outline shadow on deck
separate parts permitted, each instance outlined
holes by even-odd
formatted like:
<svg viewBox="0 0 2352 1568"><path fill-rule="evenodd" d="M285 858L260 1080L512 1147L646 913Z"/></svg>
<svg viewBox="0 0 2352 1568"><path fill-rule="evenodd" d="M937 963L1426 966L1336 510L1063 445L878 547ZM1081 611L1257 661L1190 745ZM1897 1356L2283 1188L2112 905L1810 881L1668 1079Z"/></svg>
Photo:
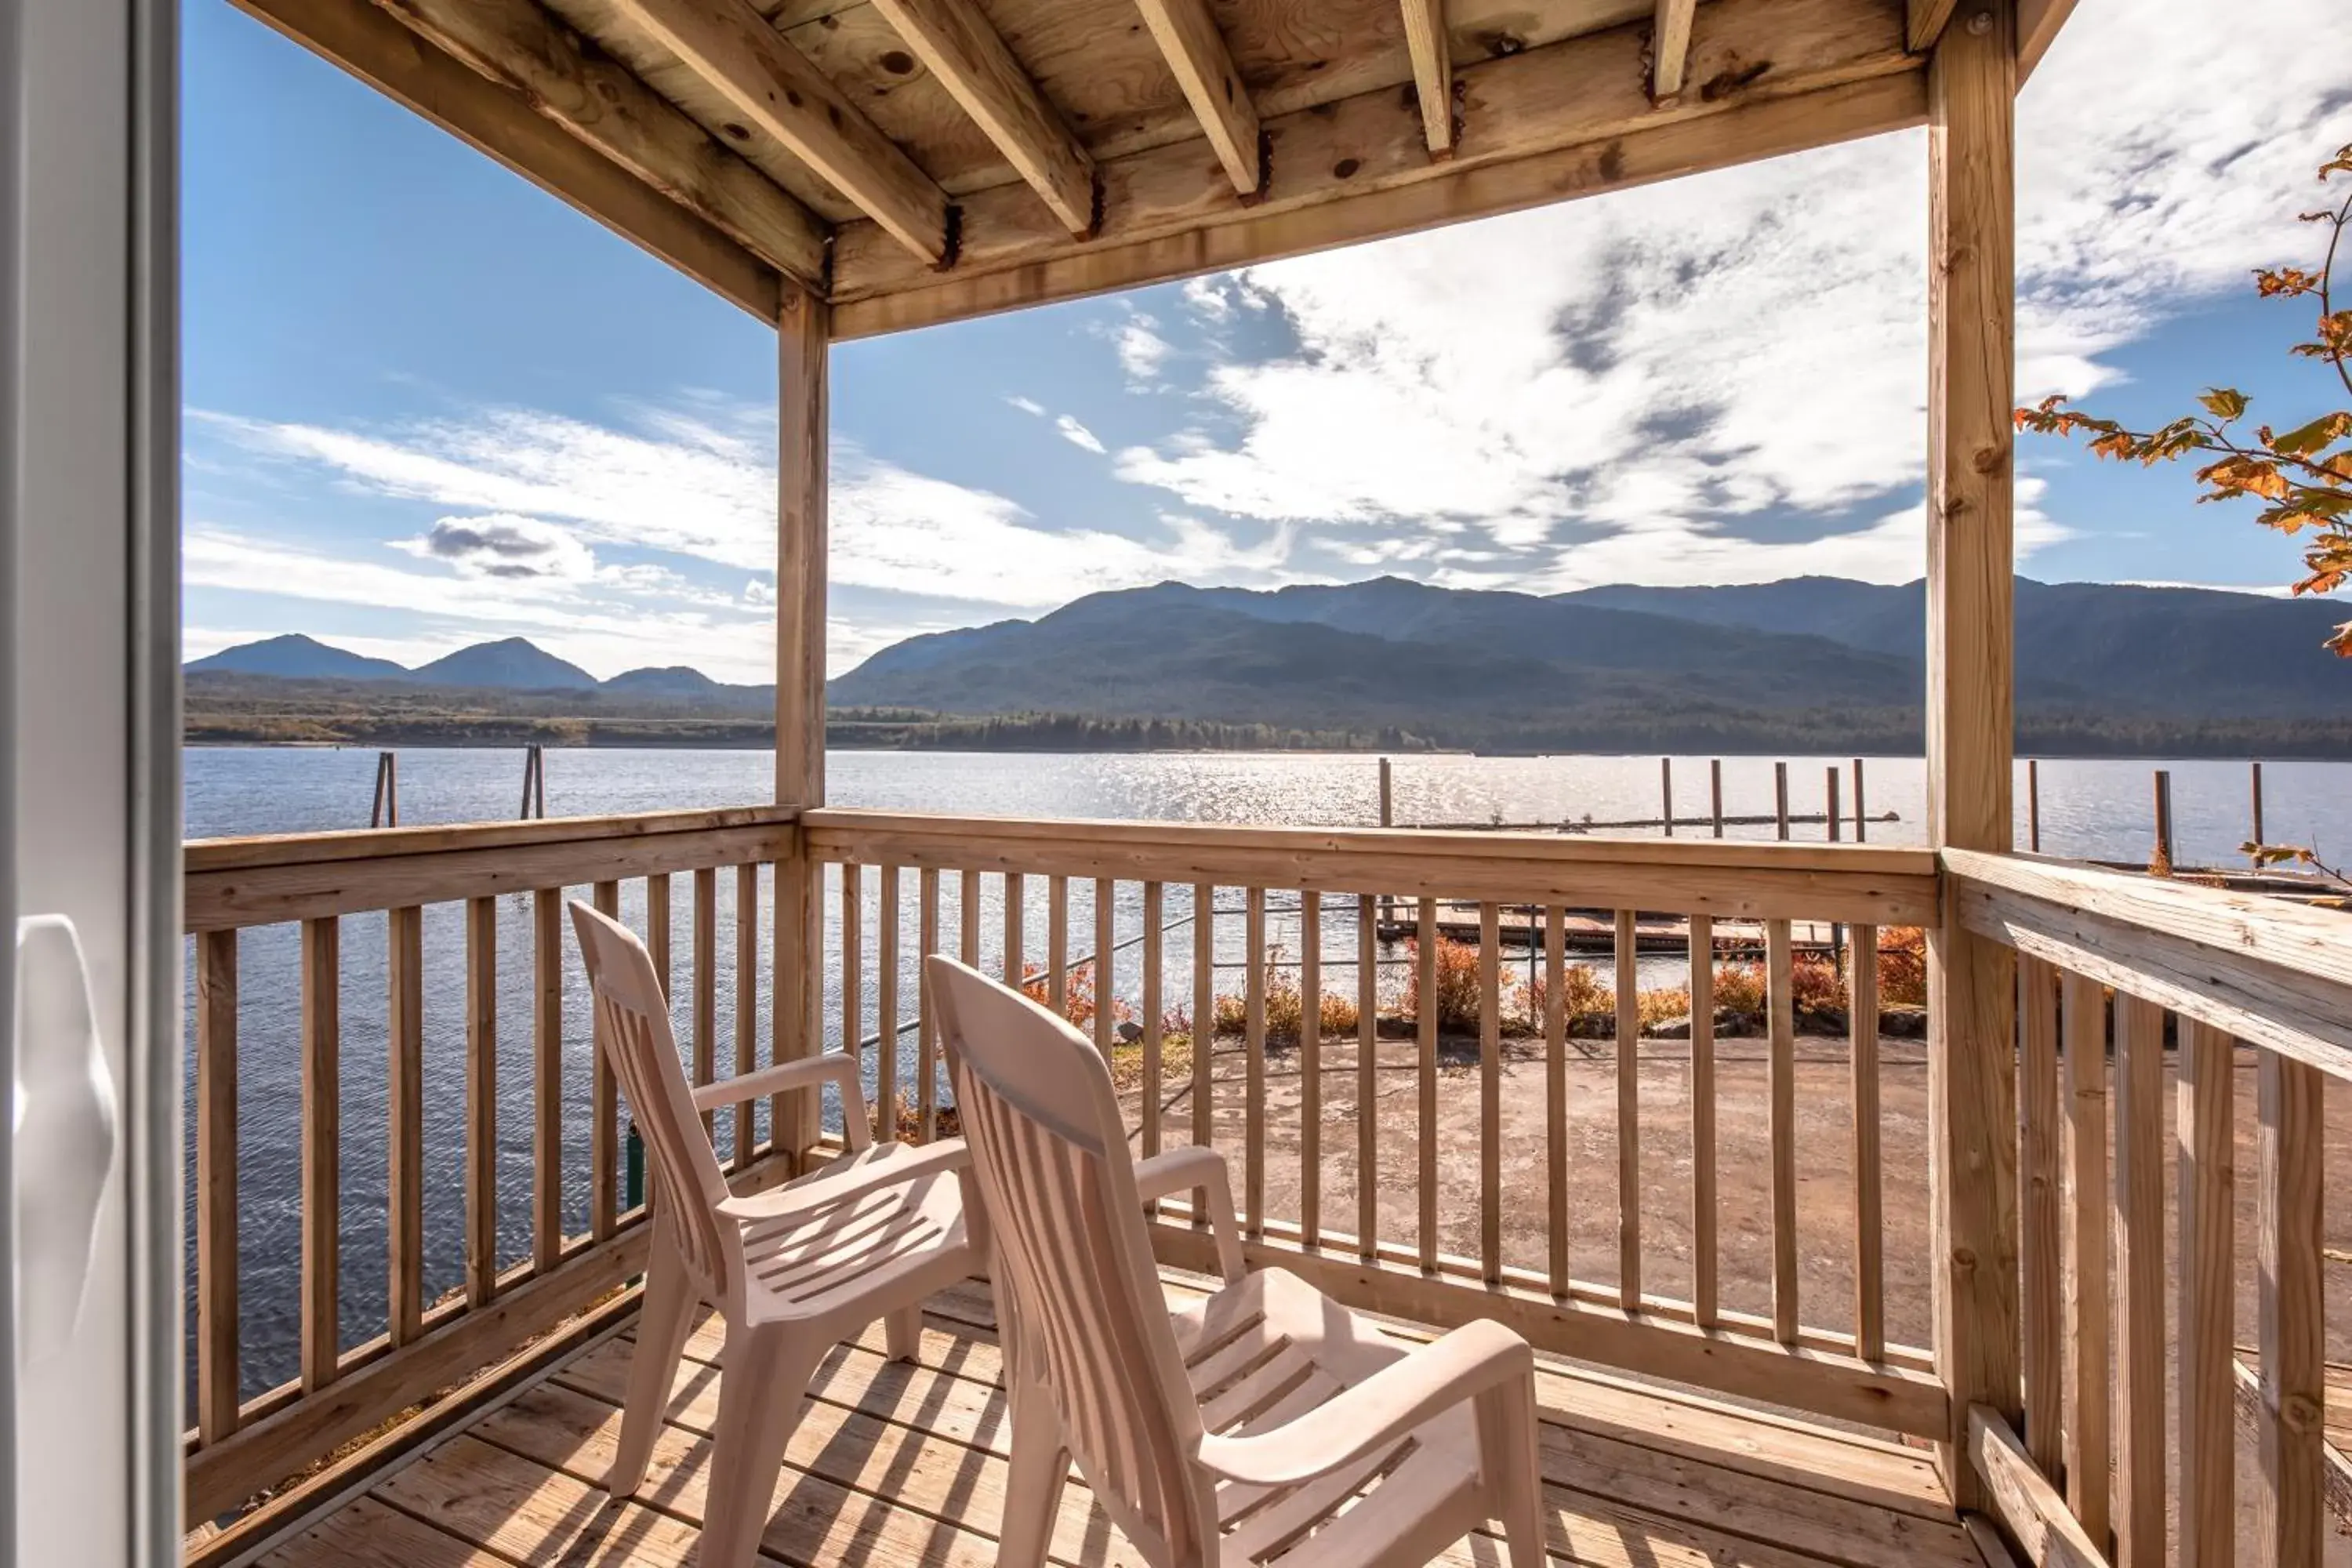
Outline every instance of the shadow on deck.
<svg viewBox="0 0 2352 1568"><path fill-rule="evenodd" d="M1547 1361L1538 1373L1553 1562L1625 1568L1674 1568L1707 1563L1985 1565L1924 1451ZM597 1487L615 1442L633 1339L626 1329L588 1348L262 1558L266 1568L487 1568L506 1564L664 1568L693 1562L718 1401L716 1320L692 1338L646 1486L632 1503L614 1506ZM827 1360L789 1450L763 1540L765 1562L812 1567L993 1564L1008 1441L992 1310L985 1288L976 1284L932 1301L919 1365L887 1363L878 1326ZM1079 1484L1066 1490L1052 1557L1065 1568L1139 1562ZM1455 1544L1440 1562L1502 1565L1501 1542L1481 1532ZM1190 1277L1169 1275L1171 1300L1197 1293Z"/></svg>

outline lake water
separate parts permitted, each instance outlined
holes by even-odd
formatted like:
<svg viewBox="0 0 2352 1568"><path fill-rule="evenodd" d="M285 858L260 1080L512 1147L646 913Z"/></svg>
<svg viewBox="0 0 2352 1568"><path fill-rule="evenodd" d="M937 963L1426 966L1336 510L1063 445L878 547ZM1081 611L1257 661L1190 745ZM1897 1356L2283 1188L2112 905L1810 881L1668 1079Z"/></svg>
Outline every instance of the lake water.
<svg viewBox="0 0 2352 1568"><path fill-rule="evenodd" d="M1219 753L1080 755L845 752L828 756L828 797L842 805L988 814L1339 826L1378 822L1378 761L1368 755ZM300 1097L297 931L273 926L240 939L239 1240L244 1383L248 1395L281 1382L296 1369ZM342 1338L354 1345L381 1331L385 1314L385 917L372 913L341 922ZM2053 854L2144 861L2152 845L2151 770L2171 771L2178 858L2184 864L2231 864L2249 830L2249 772L2242 763L2049 760L2039 765L2042 847ZM1412 756L1394 761L1394 808L1399 824L1619 820L1659 814L1658 758ZM375 763L373 751L221 747L185 753L185 831L193 837L367 826ZM463 917L456 905L425 911L427 1299L462 1281ZM772 793L772 758L767 752L573 750L547 753L547 805L551 816L593 815L759 803ZM528 1257L532 1167L531 901L500 899L498 1016L499 1252L502 1265ZM400 753L401 816L405 826L513 818L520 797L522 752L512 750L408 750ZM2265 766L2266 836L2338 850L2352 839L2352 763L2276 763ZM564 1068L566 1220L573 1232L586 1226L590 1063L585 980L566 936ZM1924 771L1918 759L1865 760L1867 836L1875 843L1923 842ZM734 877L720 875L716 992L720 1063L732 1059ZM1726 813L1769 817L1775 798L1772 759L1722 759ZM1828 767L1842 768L1842 809L1853 813L1851 759L1790 759L1791 813L1821 814ZM1165 1000L1190 998L1189 890L1169 889ZM1139 890L1121 890L1112 990L1139 1002ZM1708 759L1674 759L1676 816L1705 819L1710 807ZM1353 910L1335 902L1325 921L1332 986L1353 985ZM1238 893L1226 893L1214 923L1220 966L1242 960ZM983 964L999 963L1003 910L992 879L979 913ZM1071 952L1092 947L1091 883L1070 889ZM1043 957L1046 913L1043 879L1031 879L1024 919L1033 957ZM1297 953L1296 908L1276 896L1269 939ZM673 931L686 952L690 877L673 879ZM881 1031L870 974L856 1034L871 1038ZM825 997L827 1041L843 1038L837 978ZM828 888L826 952L839 952L838 889ZM623 917L642 930L642 887L625 889ZM762 941L759 1039L766 1041L769 961ZM904 943L901 992L911 1013L916 954ZM900 1034L901 1083L913 1080L914 1036ZM1384 952L1384 990L1396 990L1402 952ZM2026 774L2020 764L2018 839L2027 837ZM870 879L865 901L869 969L877 898ZM948 897L941 940L956 942L958 912ZM1772 837L1770 823L1729 828L1732 837ZM1680 961L1643 965L1669 984ZM1818 822L1792 830L1800 839L1823 837ZM682 984L677 1026L688 1026Z"/></svg>

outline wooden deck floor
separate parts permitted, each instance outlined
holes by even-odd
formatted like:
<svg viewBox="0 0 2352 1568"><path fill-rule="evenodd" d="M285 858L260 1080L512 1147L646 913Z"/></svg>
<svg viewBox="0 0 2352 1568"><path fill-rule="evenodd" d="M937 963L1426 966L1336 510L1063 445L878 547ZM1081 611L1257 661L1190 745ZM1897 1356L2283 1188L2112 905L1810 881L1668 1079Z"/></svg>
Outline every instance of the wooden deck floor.
<svg viewBox="0 0 2352 1568"><path fill-rule="evenodd" d="M1923 1453L1581 1371L1545 1369L1543 1447L1555 1563L1638 1568L1833 1563L1986 1566ZM614 1444L632 1341L625 1333L583 1351L545 1378L263 1558L266 1568L497 1568L507 1564L664 1568L693 1562L719 1380L715 1319L695 1336L640 1500L615 1507L596 1488ZM992 1317L985 1289L976 1285L935 1300L918 1366L886 1363L878 1327L827 1361L789 1451L763 1543L768 1563L814 1568L994 1563L1007 1439ZM1138 1562L1079 1484L1066 1489L1053 1558L1065 1568ZM1501 1567L1500 1542L1473 1535L1440 1561ZM1171 1297L1195 1288L1171 1276Z"/></svg>

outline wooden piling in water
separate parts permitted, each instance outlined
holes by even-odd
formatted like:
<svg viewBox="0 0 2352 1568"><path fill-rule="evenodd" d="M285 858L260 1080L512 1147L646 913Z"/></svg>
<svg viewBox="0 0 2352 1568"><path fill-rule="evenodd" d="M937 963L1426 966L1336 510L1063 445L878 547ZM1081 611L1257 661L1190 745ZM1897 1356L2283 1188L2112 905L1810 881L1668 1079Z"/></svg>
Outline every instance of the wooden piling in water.
<svg viewBox="0 0 2352 1568"><path fill-rule="evenodd" d="M2155 848L2150 868L2168 876L2175 863L2172 808L2169 772L2160 769L2154 772Z"/></svg>
<svg viewBox="0 0 2352 1568"><path fill-rule="evenodd" d="M2041 830L2039 806L2038 759L2029 759L2027 763L2029 847L2032 852L2039 853L2041 849Z"/></svg>
<svg viewBox="0 0 2352 1568"><path fill-rule="evenodd" d="M1841 841L1840 770L1833 764L1826 769L1825 786L1825 818L1828 841L1833 843Z"/></svg>
<svg viewBox="0 0 2352 1568"><path fill-rule="evenodd" d="M1671 757L1661 757L1662 803L1662 818L1664 837L1673 837L1675 826Z"/></svg>
<svg viewBox="0 0 2352 1568"><path fill-rule="evenodd" d="M534 743L528 747L526 753L521 802L519 816L521 819L544 818L546 815L543 744Z"/></svg>
<svg viewBox="0 0 2352 1568"><path fill-rule="evenodd" d="M2266 842L2264 836L2264 811L2263 765L2258 760L2251 763L2251 842L2258 846Z"/></svg>
<svg viewBox="0 0 2352 1568"><path fill-rule="evenodd" d="M396 752L387 751L379 752L370 824L371 829L398 826Z"/></svg>
<svg viewBox="0 0 2352 1568"><path fill-rule="evenodd" d="M1777 762L1775 765L1775 774L1777 837L1785 842L1790 838L1790 822L1788 765L1785 762Z"/></svg>
<svg viewBox="0 0 2352 1568"><path fill-rule="evenodd" d="M1853 795L1854 841L1858 843L1866 841L1866 814L1864 797L1864 765L1863 758L1855 758L1852 760L1853 776Z"/></svg>
<svg viewBox="0 0 2352 1568"><path fill-rule="evenodd" d="M1719 758L1710 760L1713 827L1713 837L1720 840L1724 836L1724 818L1722 765Z"/></svg>

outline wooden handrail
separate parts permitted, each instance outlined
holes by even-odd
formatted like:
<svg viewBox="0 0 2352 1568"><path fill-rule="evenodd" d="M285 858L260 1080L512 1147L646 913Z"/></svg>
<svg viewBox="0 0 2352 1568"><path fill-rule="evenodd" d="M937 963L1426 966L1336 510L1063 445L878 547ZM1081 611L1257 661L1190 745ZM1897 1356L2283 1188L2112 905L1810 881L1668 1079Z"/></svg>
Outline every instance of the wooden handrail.
<svg viewBox="0 0 2352 1568"><path fill-rule="evenodd" d="M1966 928L2047 962L2344 1079L2352 1079L2352 915L2274 899L2033 857L1946 849L1941 854L1958 918Z"/></svg>

